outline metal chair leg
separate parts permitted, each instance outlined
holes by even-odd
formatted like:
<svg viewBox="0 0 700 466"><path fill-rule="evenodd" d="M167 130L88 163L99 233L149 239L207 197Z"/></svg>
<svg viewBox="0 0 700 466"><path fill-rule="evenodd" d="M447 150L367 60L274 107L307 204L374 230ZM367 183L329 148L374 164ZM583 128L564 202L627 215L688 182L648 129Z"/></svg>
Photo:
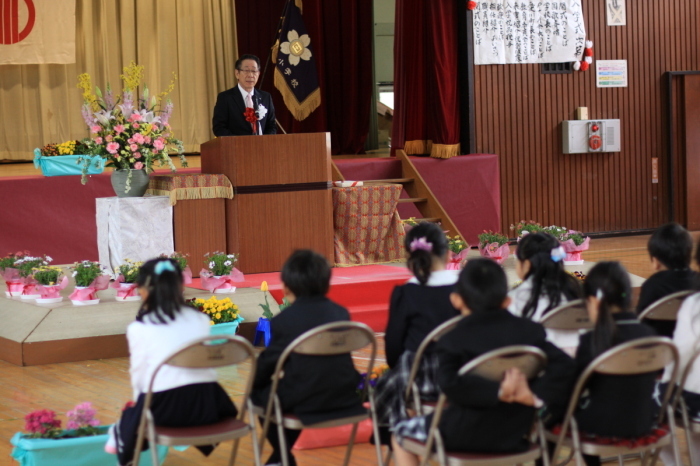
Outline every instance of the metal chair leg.
<svg viewBox="0 0 700 466"><path fill-rule="evenodd" d="M353 426L346 450L346 452L343 464L344 466L348 466L351 454L355 439L357 430L358 428L358 423L354 423Z"/></svg>

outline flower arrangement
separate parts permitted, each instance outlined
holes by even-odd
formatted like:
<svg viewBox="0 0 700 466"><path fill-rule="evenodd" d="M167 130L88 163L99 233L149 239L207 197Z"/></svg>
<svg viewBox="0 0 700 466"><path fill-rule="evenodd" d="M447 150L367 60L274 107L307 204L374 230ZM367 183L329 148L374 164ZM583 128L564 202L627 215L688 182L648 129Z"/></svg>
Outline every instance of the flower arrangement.
<svg viewBox="0 0 700 466"><path fill-rule="evenodd" d="M124 283L136 283L140 269L144 262L136 262L129 259L125 259L125 262L118 267L115 271L115 275L122 275Z"/></svg>
<svg viewBox="0 0 700 466"><path fill-rule="evenodd" d="M198 298L188 301L189 304L196 309L206 314L210 319L210 325L232 322L239 318L239 309L237 305L232 302L230 298L219 299L212 295L210 298L206 299Z"/></svg>
<svg viewBox="0 0 700 466"><path fill-rule="evenodd" d="M560 241L565 241L564 236L566 236L569 230L565 227L556 226L555 224L550 226L544 227L543 231L551 235Z"/></svg>
<svg viewBox="0 0 700 466"><path fill-rule="evenodd" d="M450 251L455 254L459 254L466 249L469 248L469 244L465 241L458 235L452 236L447 235L448 245Z"/></svg>
<svg viewBox="0 0 700 466"><path fill-rule="evenodd" d="M90 149L84 141L70 140L59 144L53 143L48 144L40 149L40 154L45 157L67 155L83 155L89 153Z"/></svg>
<svg viewBox="0 0 700 466"><path fill-rule="evenodd" d="M238 254L228 254L217 251L212 253L207 253L204 257L205 271L214 276L222 276L231 274L238 260Z"/></svg>
<svg viewBox="0 0 700 466"><path fill-rule="evenodd" d="M519 239L528 234L533 233L544 231L544 227L539 223L532 220L528 221L522 220L515 224L510 224L510 230L515 232L516 237Z"/></svg>
<svg viewBox="0 0 700 466"><path fill-rule="evenodd" d="M498 246L502 246L508 244L508 237L502 234L496 232L484 230L484 232L478 235L479 243L479 247L484 247L495 244Z"/></svg>
<svg viewBox="0 0 700 466"><path fill-rule="evenodd" d="M142 83L144 67L132 62L123 69L124 73L121 77L124 87L121 97L116 99L108 83L104 96L98 87L93 88L90 75L86 73L80 75L78 87L83 90L84 103L82 109L83 118L91 133L91 138L85 141L90 155L99 155L107 160L106 165L119 169L139 170L143 169L148 173L152 172L156 163L160 166L168 166L172 171L176 170L168 154L174 148L180 156L183 168L187 166L182 142L174 137L169 121L174 106L169 99L162 110L159 106L163 98L174 89L176 77L175 75L167 90L158 95L150 96L148 87L144 85L141 95L134 101L133 93ZM126 187L126 193L130 191L131 171L129 171ZM87 183L86 171L84 168L82 183Z"/></svg>
<svg viewBox="0 0 700 466"><path fill-rule="evenodd" d="M25 429L29 434L28 436L32 438L58 438L62 432L60 420L56 419L56 413L53 411L44 409L31 412L25 416Z"/></svg>
<svg viewBox="0 0 700 466"><path fill-rule="evenodd" d="M77 262L69 269L73 271L72 275L75 279L76 286L86 287L91 285L100 275L104 275L102 269L99 263L87 260L81 262Z"/></svg>
<svg viewBox="0 0 700 466"><path fill-rule="evenodd" d="M170 255L164 254L158 257L164 258L168 258L176 261L181 270L184 271L188 266L188 262L189 254L183 254L178 252L174 252Z"/></svg>
<svg viewBox="0 0 700 466"><path fill-rule="evenodd" d="M99 422L95 417L96 411L90 402L79 403L73 410L68 411L67 416L68 420L67 427L71 432L62 429L60 420L56 418L56 413L51 410L40 410L34 411L25 416L25 430L29 433L25 436L29 438L42 438L55 439L59 438L92 436L101 434L102 430L98 428Z"/></svg>
<svg viewBox="0 0 700 466"><path fill-rule="evenodd" d="M42 285L49 286L57 285L59 281L63 274L63 270L59 267L44 265L37 268L33 270L33 277L38 283Z"/></svg>
<svg viewBox="0 0 700 466"><path fill-rule="evenodd" d="M586 276L583 272L579 271L575 271L571 272L567 271L567 273L568 273L576 278L582 282L584 282L586 278Z"/></svg>
<svg viewBox="0 0 700 466"><path fill-rule="evenodd" d="M380 378L389 370L389 366L386 364L381 364L374 366L371 373L370 373L368 378L370 387L375 388ZM367 374L366 372L361 374L362 380L357 388L358 395L363 399L365 387L364 378ZM364 399L361 401L365 401Z"/></svg>
<svg viewBox="0 0 700 466"><path fill-rule="evenodd" d="M478 235L479 243L479 253L484 257L492 259L498 263L501 264L507 259L510 253L507 236L496 232L484 230L484 232Z"/></svg>
<svg viewBox="0 0 700 466"><path fill-rule="evenodd" d="M580 232L573 230L569 230L566 234L562 235L561 242L571 240L577 247L583 244L587 238Z"/></svg>
<svg viewBox="0 0 700 466"><path fill-rule="evenodd" d="M13 268L17 269L20 277L25 278L32 276L32 275L37 268L48 265L53 259L49 256L33 256L25 255L15 260Z"/></svg>
<svg viewBox="0 0 700 466"><path fill-rule="evenodd" d="M261 284L260 289L264 294L265 304L258 304L263 310L263 318L267 319L271 319L273 316L267 296L269 293L269 289L267 281L263 281ZM278 305L279 307L279 311L281 312L291 304L287 299L288 298L283 298L282 303Z"/></svg>
<svg viewBox="0 0 700 466"><path fill-rule="evenodd" d="M20 251L15 253L9 253L7 256L0 258L0 271L4 271L9 268L15 268L15 262L20 259L26 256L30 255L29 251Z"/></svg>
<svg viewBox="0 0 700 466"><path fill-rule="evenodd" d="M410 218L402 220L403 224L409 226L414 227L412 226L417 226L419 223L416 219L415 217L410 217Z"/></svg>

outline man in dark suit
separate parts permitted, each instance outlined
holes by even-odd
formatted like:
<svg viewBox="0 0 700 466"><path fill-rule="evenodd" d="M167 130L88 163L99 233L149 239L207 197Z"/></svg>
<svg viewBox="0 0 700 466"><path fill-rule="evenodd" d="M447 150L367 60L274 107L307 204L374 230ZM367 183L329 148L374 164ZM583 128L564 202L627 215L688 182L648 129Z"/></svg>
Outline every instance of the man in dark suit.
<svg viewBox="0 0 700 466"><path fill-rule="evenodd" d="M236 61L235 68L235 74L239 85L226 91L219 93L215 107L212 121L214 136L266 135L271 134L276 134L276 124L274 104L269 93L255 89L260 72L260 61L257 56L245 54ZM245 111L248 107L253 110Z"/></svg>
<svg viewBox="0 0 700 466"><path fill-rule="evenodd" d="M255 375L252 398L255 405L265 407L269 398L272 377L278 360L285 348L296 338L307 331L327 323L351 320L347 310L326 297L330 284L331 271L325 258L310 250L299 250L292 254L282 268L281 278L285 295L292 304L271 320L272 337L269 346L260 354ZM302 422L311 423L332 419L342 412L343 416L366 413L356 392L361 377L355 369L351 356L347 354L328 356L313 356L292 354L284 365L284 376L277 390L283 411L297 415ZM266 464L271 465L281 462L281 453L276 425L272 424L267 433L267 438L274 450ZM296 464L291 449L301 432L284 428L288 457L292 466Z"/></svg>

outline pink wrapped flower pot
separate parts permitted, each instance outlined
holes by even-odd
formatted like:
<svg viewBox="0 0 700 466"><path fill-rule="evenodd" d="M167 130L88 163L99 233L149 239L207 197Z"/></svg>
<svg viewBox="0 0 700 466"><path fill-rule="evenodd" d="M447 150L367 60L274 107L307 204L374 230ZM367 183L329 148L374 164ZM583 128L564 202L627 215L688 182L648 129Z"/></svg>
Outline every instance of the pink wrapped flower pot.
<svg viewBox="0 0 700 466"><path fill-rule="evenodd" d="M583 243L577 246L572 239L560 243L566 252L566 257L564 260L564 265L579 265L585 263L581 256L582 252L589 249L590 237L586 237Z"/></svg>
<svg viewBox="0 0 700 466"><path fill-rule="evenodd" d="M110 277L106 275L99 275L88 287L76 286L74 290L69 297L74 305L85 305L98 304L100 300L97 296L97 291L106 289L109 285Z"/></svg>
<svg viewBox="0 0 700 466"><path fill-rule="evenodd" d="M488 244L484 246L479 245L479 253L484 257L489 258L495 261L500 265L507 259L510 253L510 249L508 244L500 245L496 242Z"/></svg>
<svg viewBox="0 0 700 466"><path fill-rule="evenodd" d="M130 283L124 282L124 278L123 275L119 275L114 282L109 286L117 290L117 294L115 298L116 301L138 301L141 299L138 293L138 287L136 283Z"/></svg>
<svg viewBox="0 0 700 466"><path fill-rule="evenodd" d="M43 285L41 284L37 285L37 289L40 294L40 298L36 298L36 302L40 304L46 304L62 302L63 298L60 294L60 291L64 289L68 284L68 278L63 276L62 280L54 285Z"/></svg>
<svg viewBox="0 0 700 466"><path fill-rule="evenodd" d="M213 276L208 270L204 269L201 270L200 275L201 283L202 287L213 293L234 293L236 289L235 283L244 281L244 276L242 272L236 268L234 268L229 275L221 276Z"/></svg>
<svg viewBox="0 0 700 466"><path fill-rule="evenodd" d="M465 249L460 252L455 254L455 253L449 250L449 256L448 261L446 265L446 270L460 270L462 261L465 259L469 251L468 249Z"/></svg>

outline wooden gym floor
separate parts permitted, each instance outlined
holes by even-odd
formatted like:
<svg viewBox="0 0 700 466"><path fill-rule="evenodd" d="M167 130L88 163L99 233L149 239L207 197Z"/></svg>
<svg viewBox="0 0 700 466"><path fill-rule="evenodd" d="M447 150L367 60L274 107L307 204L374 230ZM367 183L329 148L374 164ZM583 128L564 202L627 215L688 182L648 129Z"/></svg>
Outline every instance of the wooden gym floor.
<svg viewBox="0 0 700 466"><path fill-rule="evenodd" d="M39 409L53 409L65 423L65 413L79 403L90 400L97 409L100 421L104 424L113 423L118 416L121 408L131 395L127 358L118 358L28 367L19 367L0 361L0 464L10 464L11 447L9 440L14 433L24 429L24 414ZM653 273L646 251L648 235L616 238L595 239L591 243L591 249L584 254L584 259L590 261L618 260L633 274L646 278ZM230 443L220 445L209 458L204 458L196 449L191 448L183 452L170 451L166 465L203 465L226 464L230 451ZM336 465L342 462L345 446L294 452L299 465ZM238 405L242 396L243 382L248 374L248 367L238 367L219 371L220 381ZM367 443L354 446L351 465L376 465L376 460L373 447ZM8 176L30 176L38 174L32 164L0 164L0 178ZM237 464L253 464L250 440L245 438L239 448ZM358 366L366 364L366 354L356 354ZM380 363L384 361L383 339L380 334ZM199 157L190 157L190 166L199 166ZM263 461L270 454L267 445L263 453ZM687 456L683 440L682 449L687 465ZM637 460L627 464L640 464Z"/></svg>

